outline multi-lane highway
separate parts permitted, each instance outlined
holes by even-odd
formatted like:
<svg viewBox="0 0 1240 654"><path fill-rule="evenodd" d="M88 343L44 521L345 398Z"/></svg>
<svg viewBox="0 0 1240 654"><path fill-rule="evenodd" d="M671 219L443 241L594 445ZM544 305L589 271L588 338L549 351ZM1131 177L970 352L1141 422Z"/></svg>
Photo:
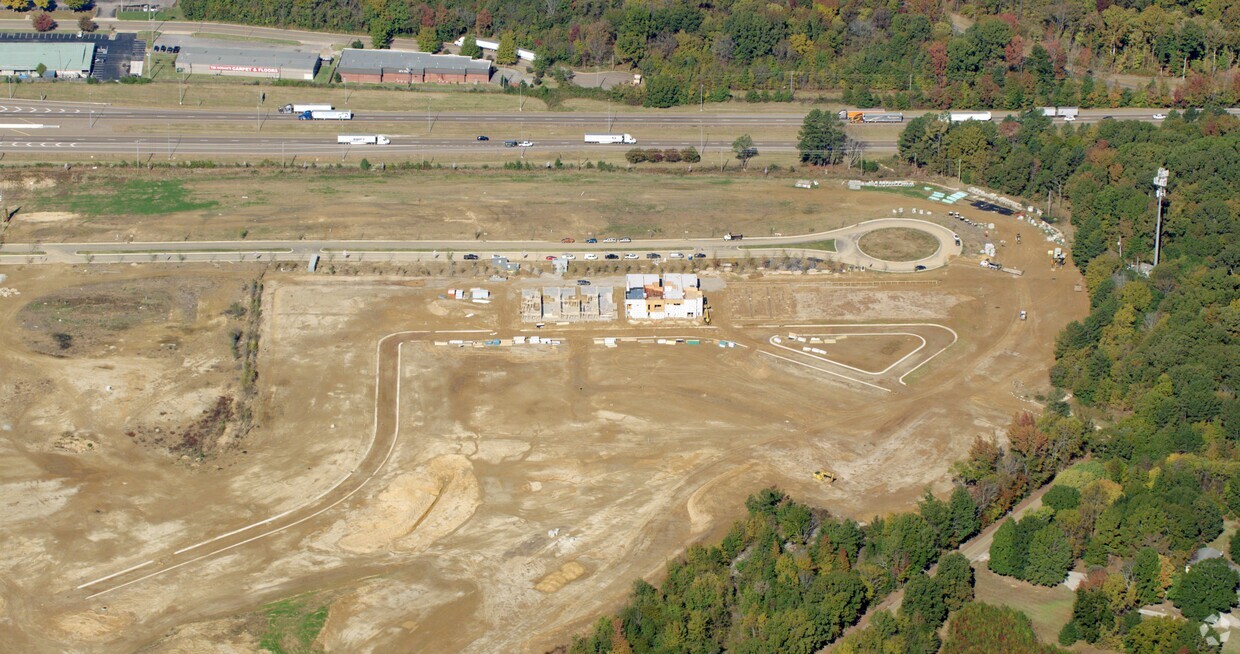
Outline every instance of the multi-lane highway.
<svg viewBox="0 0 1240 654"><path fill-rule="evenodd" d="M788 135L755 137L755 146L766 152L793 152L796 148L795 130L805 118L802 113L730 113L718 111L664 113L530 112L398 112L355 109L353 121L314 121L312 125L270 109L189 109L126 107L108 105L0 99L0 152L26 153L45 152L49 155L119 154L149 157L187 155L253 156L348 155L373 151L377 154L442 153L503 154L503 140L520 134L535 144L514 154L566 151L613 152L625 146L586 144L579 138L564 138L562 130L628 132L638 137L640 147L661 148L694 146L715 151L730 150L731 138L742 130L774 130ZM850 136L870 152L893 151L897 143L890 125L849 125ZM326 126L340 132L390 134L393 142L386 146L345 146L320 130ZM1097 109L1082 111L1077 123L1095 123L1107 117L1153 121L1154 109ZM429 137L439 125L461 135ZM489 142L474 140L481 133L493 137ZM288 134L305 123L305 134ZM904 112L907 120L926 112ZM994 111L994 120L1001 120L1008 114ZM209 134L203 134L203 124L212 126Z"/></svg>

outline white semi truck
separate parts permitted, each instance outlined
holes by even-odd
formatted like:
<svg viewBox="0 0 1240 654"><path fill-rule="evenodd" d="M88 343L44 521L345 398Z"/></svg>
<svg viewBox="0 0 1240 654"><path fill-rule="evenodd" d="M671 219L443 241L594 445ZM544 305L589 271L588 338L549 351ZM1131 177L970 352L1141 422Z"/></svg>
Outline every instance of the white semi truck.
<svg viewBox="0 0 1240 654"><path fill-rule="evenodd" d="M588 134L584 135L584 142L592 144L636 144L637 140L629 134Z"/></svg>
<svg viewBox="0 0 1240 654"><path fill-rule="evenodd" d="M319 111L305 111L299 115L299 120L351 120L353 117L353 112L349 111L337 111L321 110Z"/></svg>
<svg viewBox="0 0 1240 654"><path fill-rule="evenodd" d="M979 121L992 121L992 116L991 112L988 111L984 112L950 112L949 117L951 122L955 123L974 120Z"/></svg>
<svg viewBox="0 0 1240 654"><path fill-rule="evenodd" d="M287 104L279 108L279 113L284 114L302 114L308 111L330 111L334 109L333 105L329 104Z"/></svg>
<svg viewBox="0 0 1240 654"><path fill-rule="evenodd" d="M353 145L387 145L391 142L389 138L383 135L338 135L338 144Z"/></svg>

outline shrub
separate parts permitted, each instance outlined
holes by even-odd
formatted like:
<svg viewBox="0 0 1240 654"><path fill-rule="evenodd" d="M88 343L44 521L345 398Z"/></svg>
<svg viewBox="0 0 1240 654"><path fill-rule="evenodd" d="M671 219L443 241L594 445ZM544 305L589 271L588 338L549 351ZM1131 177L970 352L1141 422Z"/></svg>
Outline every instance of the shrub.
<svg viewBox="0 0 1240 654"><path fill-rule="evenodd" d="M1043 497L1043 504L1050 507L1056 511L1075 508L1079 505L1081 497L1079 490L1069 486L1053 485Z"/></svg>

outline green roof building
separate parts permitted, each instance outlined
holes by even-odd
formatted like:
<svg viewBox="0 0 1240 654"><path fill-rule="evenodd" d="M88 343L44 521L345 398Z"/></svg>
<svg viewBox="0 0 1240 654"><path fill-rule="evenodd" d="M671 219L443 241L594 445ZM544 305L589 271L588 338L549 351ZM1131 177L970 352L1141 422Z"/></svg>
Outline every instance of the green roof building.
<svg viewBox="0 0 1240 654"><path fill-rule="evenodd" d="M90 75L95 51L95 43L72 42L60 43L36 41L38 42L0 42L0 76L28 74L34 75L40 64L58 77L85 77Z"/></svg>

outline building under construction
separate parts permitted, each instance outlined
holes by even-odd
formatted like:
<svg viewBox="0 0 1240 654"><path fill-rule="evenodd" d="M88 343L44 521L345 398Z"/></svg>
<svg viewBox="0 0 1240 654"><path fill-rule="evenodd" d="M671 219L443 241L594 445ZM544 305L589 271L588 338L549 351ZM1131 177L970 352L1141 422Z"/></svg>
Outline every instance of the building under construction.
<svg viewBox="0 0 1240 654"><path fill-rule="evenodd" d="M618 318L618 306L614 300L614 287L574 286L572 287L547 287L540 289L523 289L521 299L521 317L524 322L592 322L613 321Z"/></svg>

